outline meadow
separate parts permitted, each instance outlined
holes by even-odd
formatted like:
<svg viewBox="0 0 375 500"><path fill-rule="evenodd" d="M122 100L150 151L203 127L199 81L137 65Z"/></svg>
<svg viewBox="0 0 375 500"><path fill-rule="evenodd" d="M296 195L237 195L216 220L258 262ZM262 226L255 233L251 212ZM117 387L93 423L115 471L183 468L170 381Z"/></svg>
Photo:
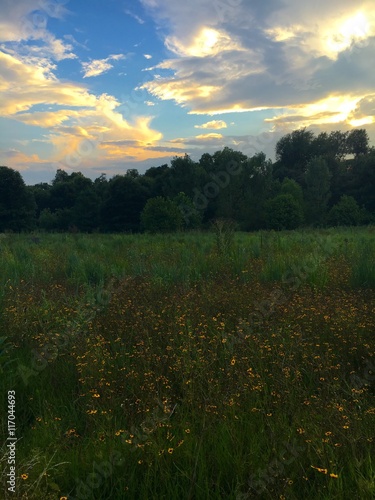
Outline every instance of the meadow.
<svg viewBox="0 0 375 500"><path fill-rule="evenodd" d="M365 499L375 498L375 334L375 227L275 232L235 233L228 227L217 226L214 232L165 235L0 234L0 308L1 438L0 463L2 478L0 497L6 499L141 499L278 499L282 500ZM15 390L16 456L16 494L8 491L5 477L9 469L7 393Z"/></svg>

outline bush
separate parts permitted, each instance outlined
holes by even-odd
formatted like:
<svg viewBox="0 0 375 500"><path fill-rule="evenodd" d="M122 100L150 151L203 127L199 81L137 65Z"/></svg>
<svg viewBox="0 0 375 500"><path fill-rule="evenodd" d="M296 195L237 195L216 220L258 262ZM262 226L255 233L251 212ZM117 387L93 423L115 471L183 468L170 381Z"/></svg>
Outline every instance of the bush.
<svg viewBox="0 0 375 500"><path fill-rule="evenodd" d="M153 233L162 232L164 233L169 232L173 232L181 229L182 225L182 214L175 202L168 198L159 197L152 198L148 200L141 214L141 227L144 231Z"/></svg>
<svg viewBox="0 0 375 500"><path fill-rule="evenodd" d="M337 204L333 206L329 213L328 217L328 221L329 225L334 226L353 226L358 225L361 221L361 210L356 201L352 196L343 195Z"/></svg>
<svg viewBox="0 0 375 500"><path fill-rule="evenodd" d="M281 194L270 200L265 204L266 220L267 226L271 229L279 230L290 229L294 229L303 223L303 211L299 202L290 194Z"/></svg>

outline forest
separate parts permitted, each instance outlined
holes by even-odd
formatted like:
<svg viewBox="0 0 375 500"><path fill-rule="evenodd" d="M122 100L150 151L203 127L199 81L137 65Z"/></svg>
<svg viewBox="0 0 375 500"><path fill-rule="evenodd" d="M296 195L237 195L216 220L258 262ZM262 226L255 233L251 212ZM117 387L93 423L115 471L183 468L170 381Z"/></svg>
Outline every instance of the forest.
<svg viewBox="0 0 375 500"><path fill-rule="evenodd" d="M263 229L285 230L308 226L317 227L367 225L375 222L375 148L371 146L366 129L353 129L349 132L336 131L317 134L305 129L299 129L281 137L275 146L275 161L273 162L260 152L251 157L227 147L212 154L204 153L198 161L193 161L190 156L174 157L169 165L165 164L149 168L143 175L135 169L128 169L124 175L116 175L109 179L103 173L93 181L80 172L68 173L60 168L51 183L42 183L26 186L20 173L5 166L0 167L0 232L44 231L53 232L101 232L105 233L170 232L208 227L211 221L218 219L231 220L239 231L251 231Z"/></svg>

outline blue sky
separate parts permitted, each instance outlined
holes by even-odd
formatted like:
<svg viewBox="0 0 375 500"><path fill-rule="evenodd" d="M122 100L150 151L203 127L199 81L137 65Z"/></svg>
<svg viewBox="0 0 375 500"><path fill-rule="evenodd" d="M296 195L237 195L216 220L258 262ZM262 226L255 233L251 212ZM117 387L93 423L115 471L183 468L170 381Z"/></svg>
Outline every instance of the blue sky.
<svg viewBox="0 0 375 500"><path fill-rule="evenodd" d="M187 153L197 160L205 152L212 153L226 146L239 150L250 156L262 150L273 159L275 143L283 135L303 126L316 132L366 127L373 145L375 137L375 70L372 62L375 51L375 13L373 0L358 1L340 0L305 2L298 0L84 0L0 0L0 164L19 170L28 184L52 180L58 167L70 172L80 171L92 179L105 172L110 176L123 173L129 168L137 168L142 173L149 167L167 163L176 155Z"/></svg>

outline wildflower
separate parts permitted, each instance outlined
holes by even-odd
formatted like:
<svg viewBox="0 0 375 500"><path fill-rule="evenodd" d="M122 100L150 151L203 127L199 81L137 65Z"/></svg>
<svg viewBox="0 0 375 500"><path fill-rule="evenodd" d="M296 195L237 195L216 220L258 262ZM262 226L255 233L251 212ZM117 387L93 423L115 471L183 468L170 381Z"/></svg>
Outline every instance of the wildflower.
<svg viewBox="0 0 375 500"><path fill-rule="evenodd" d="M333 473L331 473L329 474L331 478L338 478L338 475Z"/></svg>
<svg viewBox="0 0 375 500"><path fill-rule="evenodd" d="M312 468L317 470L319 472L326 474L328 473L328 470L324 468L322 468L316 467L311 465Z"/></svg>
<svg viewBox="0 0 375 500"><path fill-rule="evenodd" d="M21 478L24 480L28 479L28 474L21 474Z"/></svg>
<svg viewBox="0 0 375 500"><path fill-rule="evenodd" d="M172 454L173 452L173 448L169 448L168 451L169 454Z"/></svg>
<svg viewBox="0 0 375 500"><path fill-rule="evenodd" d="M235 365L236 361L235 358L232 358L231 363L232 366Z"/></svg>
<svg viewBox="0 0 375 500"><path fill-rule="evenodd" d="M189 434L190 433L190 429L185 429L185 433Z"/></svg>
<svg viewBox="0 0 375 500"><path fill-rule="evenodd" d="M100 395L96 393L95 393L91 396L94 398L100 398Z"/></svg>

